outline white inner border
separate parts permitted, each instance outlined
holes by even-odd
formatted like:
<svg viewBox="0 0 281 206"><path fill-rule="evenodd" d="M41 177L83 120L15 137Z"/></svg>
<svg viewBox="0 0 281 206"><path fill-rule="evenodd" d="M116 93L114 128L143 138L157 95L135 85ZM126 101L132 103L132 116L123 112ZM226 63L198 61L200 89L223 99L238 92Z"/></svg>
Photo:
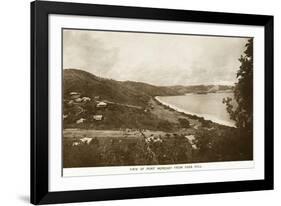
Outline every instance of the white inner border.
<svg viewBox="0 0 281 206"><path fill-rule="evenodd" d="M264 27L258 26L250 26L219 24L180 22L149 20L140 20L116 18L96 17L87 17L67 15L49 15L49 191L60 191L79 190L109 188L131 187L140 186L163 185L197 183L248 180L264 179ZM87 176L87 170L80 171L80 177L62 177L62 127L61 123L62 105L61 97L62 97L61 44L61 28L71 28L109 30L175 33L211 35L240 36L250 36L254 37L254 161L214 163L206 167L208 170L194 170L187 172L147 173L139 174L106 175L102 176ZM226 168L223 170L216 170L216 168Z"/></svg>

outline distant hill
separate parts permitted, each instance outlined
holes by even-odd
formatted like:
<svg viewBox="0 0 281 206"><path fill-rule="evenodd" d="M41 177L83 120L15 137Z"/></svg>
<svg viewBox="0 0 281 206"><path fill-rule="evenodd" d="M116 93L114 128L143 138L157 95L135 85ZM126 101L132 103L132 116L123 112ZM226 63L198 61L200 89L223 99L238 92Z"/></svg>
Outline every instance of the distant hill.
<svg viewBox="0 0 281 206"><path fill-rule="evenodd" d="M64 96L66 99L71 92L79 92L83 96L87 96L92 98L96 96L100 96L102 100L103 99L110 101L135 105L141 106L145 106L149 100L153 96L162 96L183 95L186 93L209 92L207 91L229 90L233 88L230 86L222 86L206 85L184 86L156 86L145 83L140 82L126 81L118 81L111 79L102 78L88 72L82 70L74 69L65 69L63 73L64 89Z"/></svg>
<svg viewBox="0 0 281 206"><path fill-rule="evenodd" d="M174 86L168 87L171 89L176 91L181 94L192 93L198 93L203 92L208 93L212 92L225 91L229 92L229 91L233 90L233 86L225 85L197 85L185 86L177 85L179 86Z"/></svg>

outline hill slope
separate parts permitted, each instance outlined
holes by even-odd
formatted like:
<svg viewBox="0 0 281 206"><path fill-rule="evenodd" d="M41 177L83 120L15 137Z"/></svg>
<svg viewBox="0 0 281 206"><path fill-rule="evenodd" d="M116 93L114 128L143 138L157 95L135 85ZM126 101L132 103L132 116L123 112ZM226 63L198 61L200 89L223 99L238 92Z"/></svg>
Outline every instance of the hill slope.
<svg viewBox="0 0 281 206"><path fill-rule="evenodd" d="M215 89L216 87L216 91L226 90L230 90L233 88L230 86L222 86L206 85L184 86L156 86L145 83L140 82L126 81L118 81L111 79L102 78L85 71L76 69L65 69L63 73L64 85L64 97L67 98L70 92L79 92L83 96L87 96L92 98L98 96L109 101L140 106L146 106L150 98L154 96L162 96L183 95L186 93L208 92Z"/></svg>
<svg viewBox="0 0 281 206"><path fill-rule="evenodd" d="M144 83L127 81L123 82L110 79L101 78L94 75L85 71L74 69L65 69L63 78L64 82L64 95L66 99L70 92L79 92L83 96L87 96L92 98L99 95L102 99L106 99L106 100L120 103L136 105L141 106L145 106L151 97L151 96L176 95L180 95L180 93L173 89L163 87L159 87Z"/></svg>
<svg viewBox="0 0 281 206"><path fill-rule="evenodd" d="M76 69L65 69L63 73L64 87L64 93L65 97L71 92L75 91L80 93L85 96L93 97L95 96L99 96L103 99L116 102L137 105L142 106L146 105L147 101L153 96L161 96L184 95L185 93L210 92L231 90L234 88L231 86L217 85L204 85L182 86L156 86L149 84L140 82L126 81L118 81L111 79L102 78L85 71Z"/></svg>

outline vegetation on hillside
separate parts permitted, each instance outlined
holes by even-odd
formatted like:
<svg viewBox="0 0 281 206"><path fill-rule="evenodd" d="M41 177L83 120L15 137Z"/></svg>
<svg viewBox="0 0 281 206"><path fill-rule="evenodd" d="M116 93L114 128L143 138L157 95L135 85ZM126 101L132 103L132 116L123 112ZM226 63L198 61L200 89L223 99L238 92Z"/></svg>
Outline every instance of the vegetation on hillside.
<svg viewBox="0 0 281 206"><path fill-rule="evenodd" d="M75 134L73 138L68 137L64 139L64 168L77 167L114 166L143 165L155 165L176 164L208 162L235 161L250 160L252 155L248 147L249 144L241 144L240 141L243 141L243 135L239 134L239 130L232 128L225 128L210 130L202 128L203 129L193 132L195 134L181 133L176 133L142 132L138 130L132 130L119 136L111 135L108 131L104 137L98 137L93 134L93 139L89 144L85 143L81 143L73 147L73 143L80 139L79 134ZM185 137L197 137L192 141ZM91 137L91 135L86 136Z"/></svg>
<svg viewBox="0 0 281 206"><path fill-rule="evenodd" d="M141 106L146 106L150 98L156 96L164 96L183 95L187 93L208 92L215 85L206 85L184 86L156 86L141 82L125 81L124 82L115 80L98 77L88 72L82 70L74 69L64 69L63 75L64 87L64 99L68 98L70 92L74 91L90 97L99 96L110 101L129 104ZM219 91L225 91L233 89L231 86L227 86L219 85L218 88Z"/></svg>
<svg viewBox="0 0 281 206"><path fill-rule="evenodd" d="M187 87L183 86L161 87L151 85L144 83L127 81L123 82L110 79L101 78L84 71L67 68L64 72L64 93L63 112L64 139L63 164L65 168L76 167L112 166L133 165L174 164L188 163L245 160L252 160L252 141L248 132L245 138L245 130L221 125L197 116L179 112L157 101L154 97L159 96L180 95L190 92L214 92L214 85L200 85ZM228 86L216 86L216 89L226 91L234 89ZM229 112L231 108L231 100L226 100ZM236 87L235 97L241 95ZM104 106L98 106L101 102Z"/></svg>

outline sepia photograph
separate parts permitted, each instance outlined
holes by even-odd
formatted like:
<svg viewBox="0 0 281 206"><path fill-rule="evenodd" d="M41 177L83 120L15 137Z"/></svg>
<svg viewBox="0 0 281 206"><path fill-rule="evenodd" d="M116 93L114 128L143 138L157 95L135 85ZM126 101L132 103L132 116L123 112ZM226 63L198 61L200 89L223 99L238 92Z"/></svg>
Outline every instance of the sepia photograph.
<svg viewBox="0 0 281 206"><path fill-rule="evenodd" d="M42 1L36 1L31 3L30 88L30 198L32 204L46 204L147 198L267 190L274 189L274 105L273 16L267 15L187 10L147 7Z"/></svg>
<svg viewBox="0 0 281 206"><path fill-rule="evenodd" d="M63 168L104 167L149 165L167 165L220 162L245 161L253 160L253 38L244 36L211 36L205 35L116 31L90 30L62 28L62 60L63 78L62 115L63 135L62 140Z"/></svg>

